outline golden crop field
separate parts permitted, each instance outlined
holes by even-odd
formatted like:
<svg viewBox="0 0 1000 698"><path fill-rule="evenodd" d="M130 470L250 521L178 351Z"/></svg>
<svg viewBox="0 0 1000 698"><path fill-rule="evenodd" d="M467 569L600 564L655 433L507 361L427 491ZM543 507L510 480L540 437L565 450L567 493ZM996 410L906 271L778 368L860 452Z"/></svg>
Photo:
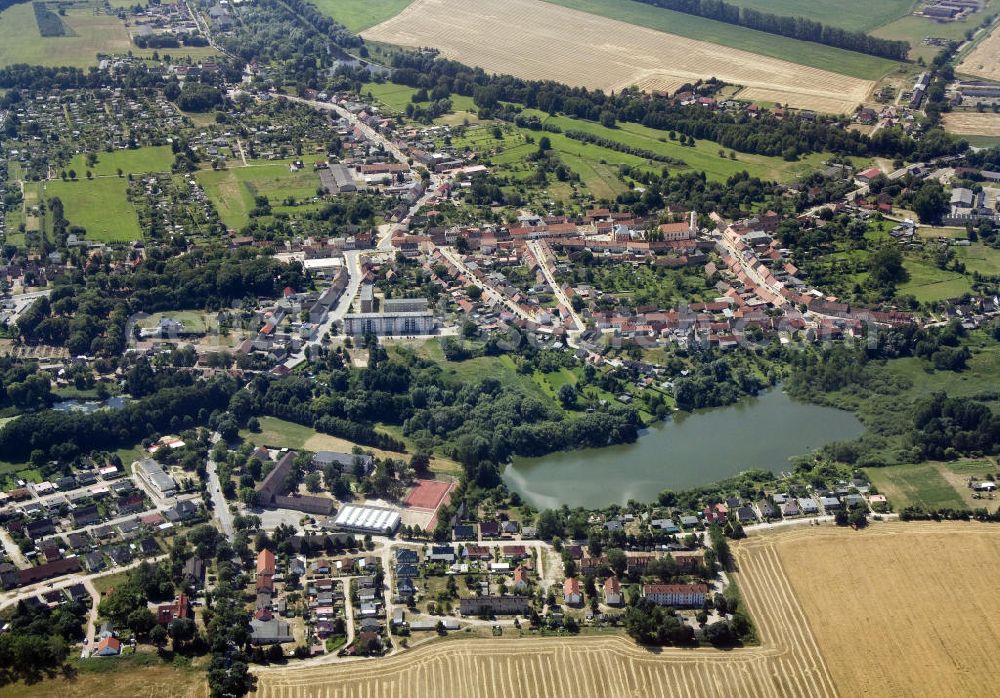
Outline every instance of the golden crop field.
<svg viewBox="0 0 1000 698"><path fill-rule="evenodd" d="M850 112L867 97L875 83L719 45L673 35L536 0L506 0L501 4L490 0L416 0L400 14L362 33L365 39L412 47L430 46L439 49L443 55L497 73L511 74L526 79L551 79L571 85L610 90L635 85L648 90L672 90L689 81L711 77L760 91L761 99L819 111Z"/></svg>
<svg viewBox="0 0 1000 698"><path fill-rule="evenodd" d="M994 651L1000 644L1000 615L993 604L1000 565L1000 530L973 524L909 524L883 524L866 531L805 527L750 539L734 546L740 570L736 576L761 638L760 646L723 653L710 649L649 651L620 636L555 639L452 640L426 645L388 659L259 670L258 698L405 698L504 698L513 695L553 698L664 696L925 696L997 694L992 679L1000 667Z"/></svg>
<svg viewBox="0 0 1000 698"><path fill-rule="evenodd" d="M963 60L956 68L958 72L972 75L993 80L1000 80L1000 31L995 27L989 36L977 45L975 49L967 56Z"/></svg>
<svg viewBox="0 0 1000 698"><path fill-rule="evenodd" d="M953 112L942 115L944 127L947 131L961 135L1000 136L1000 115L989 112L980 113L976 112Z"/></svg>
<svg viewBox="0 0 1000 698"><path fill-rule="evenodd" d="M986 696L1000 693L996 678L1000 670L1000 611L996 602L1000 569L1000 530L988 525L969 523L905 523L874 527L860 536L851 531L800 531L800 535L775 538L778 553L794 592L812 625L819 646L839 693L845 696Z"/></svg>

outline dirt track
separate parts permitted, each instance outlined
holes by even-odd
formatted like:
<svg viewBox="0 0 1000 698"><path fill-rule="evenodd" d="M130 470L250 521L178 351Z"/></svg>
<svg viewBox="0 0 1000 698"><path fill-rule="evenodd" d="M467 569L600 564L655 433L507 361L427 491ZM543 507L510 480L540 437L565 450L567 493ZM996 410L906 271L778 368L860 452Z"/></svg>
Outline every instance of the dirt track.
<svg viewBox="0 0 1000 698"><path fill-rule="evenodd" d="M735 49L652 30L536 0L504 0L503 4L484 0L416 0L400 14L362 33L366 39L413 47L429 46L439 49L443 55L493 72L510 74L529 79L551 79L572 85L609 90L636 85L648 90L672 90L689 81L710 77L762 91L760 99L785 103L794 107L839 112L850 112L869 95L874 83Z"/></svg>

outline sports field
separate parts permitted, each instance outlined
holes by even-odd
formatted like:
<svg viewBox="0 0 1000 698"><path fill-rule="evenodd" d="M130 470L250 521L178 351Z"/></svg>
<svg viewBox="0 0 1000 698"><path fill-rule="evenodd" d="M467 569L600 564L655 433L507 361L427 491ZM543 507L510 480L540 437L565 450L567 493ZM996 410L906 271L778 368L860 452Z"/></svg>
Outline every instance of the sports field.
<svg viewBox="0 0 1000 698"><path fill-rule="evenodd" d="M1000 571L1000 529L980 524L892 523L874 525L865 531L800 526L751 538L733 545L740 572L735 575L760 636L760 645L726 652L709 649L647 651L621 636L544 639L458 639L427 645L381 661L258 670L260 698L319 696L409 698L498 698L522 694L550 698L661 696L894 696L995 695L993 678L1000 667L994 648L1000 644L1000 613L994 603L995 580Z"/></svg>
<svg viewBox="0 0 1000 698"><path fill-rule="evenodd" d="M648 90L673 90L688 81L710 77L762 91L760 99L829 112L850 112L869 95L873 82L722 46L657 31L536 0L510 0L500 5L484 0L417 0L397 16L363 33L367 39L411 47L434 46L444 55L498 73L507 73L530 79L552 79L573 85L610 90L635 85Z"/></svg>
<svg viewBox="0 0 1000 698"><path fill-rule="evenodd" d="M433 480L420 479L403 501L404 505L410 507L431 510L436 510L454 485L448 482Z"/></svg>
<svg viewBox="0 0 1000 698"><path fill-rule="evenodd" d="M96 53L127 52L131 43L123 24L118 18L110 15L96 15L88 8L71 8L61 19L68 32L67 36L41 38L31 3L17 4L0 13L0 66L22 63L37 65L86 67L97 63Z"/></svg>

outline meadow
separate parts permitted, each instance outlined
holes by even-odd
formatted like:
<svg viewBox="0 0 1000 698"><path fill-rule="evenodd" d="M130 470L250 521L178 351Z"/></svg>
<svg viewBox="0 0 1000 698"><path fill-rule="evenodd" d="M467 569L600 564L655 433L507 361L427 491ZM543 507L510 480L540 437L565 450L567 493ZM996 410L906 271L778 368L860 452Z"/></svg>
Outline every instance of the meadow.
<svg viewBox="0 0 1000 698"><path fill-rule="evenodd" d="M89 180L68 181L56 180L25 185L43 199L60 198L64 206L64 215L71 225L78 225L87 229L86 239L105 242L128 242L142 238L136 208L126 199L127 182L124 178L112 177L102 177ZM46 215L46 230L51 230L51 219Z"/></svg>
<svg viewBox="0 0 1000 698"><path fill-rule="evenodd" d="M396 15L408 6L412 0L312 0L313 4L321 11L354 32L358 32L376 25Z"/></svg>
<svg viewBox="0 0 1000 698"><path fill-rule="evenodd" d="M97 161L93 166L87 167L85 154L77 154L64 170L74 169L79 177L83 177L88 169L95 177L110 176L117 176L120 169L123 175L146 173L170 172L174 159L170 146L155 146L129 150L117 150L109 153L104 151L96 152Z"/></svg>
<svg viewBox="0 0 1000 698"><path fill-rule="evenodd" d="M325 450L350 453L356 444L341 438L317 432L312 428L272 417L260 417L260 432L240 431L240 437L256 445L297 450L305 449L313 452ZM454 473L460 470L460 466L452 460L432 455L430 468L433 472ZM408 459L408 454L385 451L370 447L362 447L367 451L374 453L376 457L383 458Z"/></svg>
<svg viewBox="0 0 1000 698"><path fill-rule="evenodd" d="M545 0L555 4L683 37L709 42L765 56L868 80L876 80L895 68L898 64L892 61L810 42L801 41L696 16L664 9L632 0ZM818 19L817 14L841 13L839 3L809 3L807 12L802 10L793 14L810 16ZM774 6L773 0L748 0L770 8ZM863 0L849 0L859 5L871 5ZM905 2L909 0L876 0L876 2ZM778 0L797 3L796 0Z"/></svg>
<svg viewBox="0 0 1000 698"><path fill-rule="evenodd" d="M292 159L269 161L251 161L248 166L233 167L225 170L201 170L194 175L215 205L224 224L231 229L238 229L249 223L249 213L254 208L254 196L266 196L273 207L278 208L282 201L291 198L298 202L314 197L320 184L319 177L312 168L312 163L318 160L320 156L304 156L305 168L293 173L288 169Z"/></svg>
<svg viewBox="0 0 1000 698"><path fill-rule="evenodd" d="M913 295L919 302L931 302L959 297L965 293L971 292L971 277L954 271L944 270L925 260L909 255L905 258L904 265L910 276L908 281L897 286L897 295Z"/></svg>
<svg viewBox="0 0 1000 698"><path fill-rule="evenodd" d="M126 52L130 49L131 42L122 22L116 17L109 15L95 15L91 7L71 7L61 19L67 30L67 36L44 38L40 35L31 2L15 5L0 13L0 66L22 63L49 66L62 66L85 67L97 64L96 53Z"/></svg>

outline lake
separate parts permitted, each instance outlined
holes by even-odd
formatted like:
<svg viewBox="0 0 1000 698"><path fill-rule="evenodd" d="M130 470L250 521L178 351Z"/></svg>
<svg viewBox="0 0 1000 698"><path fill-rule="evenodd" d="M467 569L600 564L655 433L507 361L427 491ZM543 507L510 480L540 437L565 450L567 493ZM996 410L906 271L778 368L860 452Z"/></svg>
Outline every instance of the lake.
<svg viewBox="0 0 1000 698"><path fill-rule="evenodd" d="M643 502L653 501L661 489L684 490L712 483L752 468L781 472L789 470L789 458L811 451L831 442L856 438L863 433L863 425L852 413L828 407L795 401L778 388L732 406L683 415L649 428L635 443L604 448L566 451L535 458L515 458L502 475L509 488L538 509L563 506L597 508L634 499Z"/></svg>

